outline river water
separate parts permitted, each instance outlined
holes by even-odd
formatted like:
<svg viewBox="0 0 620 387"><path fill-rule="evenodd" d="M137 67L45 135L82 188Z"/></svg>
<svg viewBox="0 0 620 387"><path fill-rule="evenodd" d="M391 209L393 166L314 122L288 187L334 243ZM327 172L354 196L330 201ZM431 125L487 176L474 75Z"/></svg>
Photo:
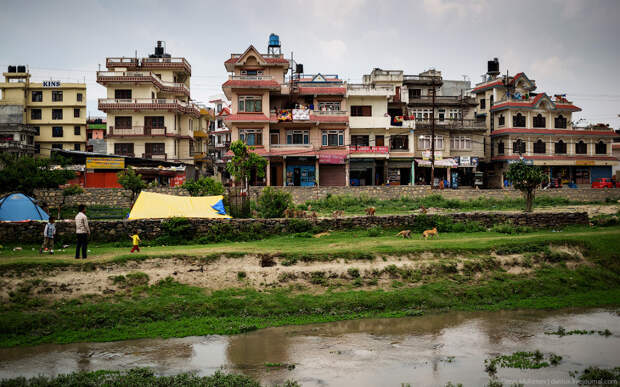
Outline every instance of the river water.
<svg viewBox="0 0 620 387"><path fill-rule="evenodd" d="M620 315L616 309L574 310L554 311L457 312L398 319L372 319L300 326L271 328L234 336L206 336L175 339L146 339L104 343L83 343L64 345L41 345L35 347L0 349L0 379L20 376L53 375L81 370L124 369L135 367L152 367L157 373L166 375L189 371L205 376L220 369L247 374L268 385L290 379L296 380L304 386L400 386L408 383L412 386L443 386L449 381L467 386L483 386L490 380L484 369L484 360L498 354L509 354L516 351L533 351L552 352L564 357L560 365L536 370L498 369L497 377L501 382L519 381L528 385L575 385L568 372L574 370L582 370L588 366L611 367L620 366ZM607 337L596 335L547 336L544 331L555 331L559 325L569 330L610 330L614 335ZM295 364L295 368L269 367L265 363Z"/></svg>

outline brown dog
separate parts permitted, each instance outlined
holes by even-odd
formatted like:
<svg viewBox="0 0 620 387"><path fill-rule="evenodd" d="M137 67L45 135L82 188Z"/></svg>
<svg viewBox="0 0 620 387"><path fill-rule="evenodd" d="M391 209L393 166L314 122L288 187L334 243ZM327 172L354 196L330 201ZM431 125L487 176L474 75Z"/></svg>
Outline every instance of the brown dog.
<svg viewBox="0 0 620 387"><path fill-rule="evenodd" d="M425 230L423 233L424 238L426 239L430 237L436 237L438 236L438 232L436 227L432 228L434 229L429 230Z"/></svg>
<svg viewBox="0 0 620 387"><path fill-rule="evenodd" d="M316 211L313 211L311 214L311 218L316 221L318 219L318 215Z"/></svg>
<svg viewBox="0 0 620 387"><path fill-rule="evenodd" d="M369 216L374 216L376 211L377 210L373 207L369 207L365 209L366 215Z"/></svg>
<svg viewBox="0 0 620 387"><path fill-rule="evenodd" d="M344 211L342 210L335 210L337 211L333 211L332 216L332 217L336 219L343 216L344 215Z"/></svg>
<svg viewBox="0 0 620 387"><path fill-rule="evenodd" d="M409 238L411 238L411 231L409 230L404 230L395 235L398 237Z"/></svg>

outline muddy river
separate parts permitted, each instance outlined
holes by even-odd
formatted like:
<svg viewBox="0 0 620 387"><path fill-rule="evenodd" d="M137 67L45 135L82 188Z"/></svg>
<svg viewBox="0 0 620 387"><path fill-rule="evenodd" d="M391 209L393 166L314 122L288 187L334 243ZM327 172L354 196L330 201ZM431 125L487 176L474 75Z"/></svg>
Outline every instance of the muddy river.
<svg viewBox="0 0 620 387"><path fill-rule="evenodd" d="M207 375L219 370L239 372L255 377L265 384L280 383L288 379L295 379L304 386L400 386L408 383L412 386L443 386L449 381L467 386L482 386L490 380L484 369L484 360L498 354L509 354L516 351L533 351L552 352L564 357L558 366L532 370L498 368L497 378L508 383L519 381L527 385L575 385L568 372L572 370L582 370L588 366L611 367L620 366L620 315L616 309L584 310L482 312L452 313L397 319L375 319L266 329L236 336L210 336L175 339L149 339L102 343L86 343L63 345L43 345L25 348L0 349L0 379L18 376L52 375L80 370L121 369L136 367L151 367L159 374L173 374L186 371ZM567 330L610 330L613 334L607 338L598 334L561 336L544 334L556 330L560 325ZM295 368L269 367L265 363L295 364Z"/></svg>

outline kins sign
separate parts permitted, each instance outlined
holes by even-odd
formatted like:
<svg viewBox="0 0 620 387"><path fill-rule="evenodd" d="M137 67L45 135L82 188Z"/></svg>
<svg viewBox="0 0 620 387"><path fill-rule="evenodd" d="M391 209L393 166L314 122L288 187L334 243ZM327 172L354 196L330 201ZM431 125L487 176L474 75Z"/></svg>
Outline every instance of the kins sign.
<svg viewBox="0 0 620 387"><path fill-rule="evenodd" d="M43 87L48 87L53 88L62 86L60 81L53 81L49 80L51 81L43 81L42 84Z"/></svg>

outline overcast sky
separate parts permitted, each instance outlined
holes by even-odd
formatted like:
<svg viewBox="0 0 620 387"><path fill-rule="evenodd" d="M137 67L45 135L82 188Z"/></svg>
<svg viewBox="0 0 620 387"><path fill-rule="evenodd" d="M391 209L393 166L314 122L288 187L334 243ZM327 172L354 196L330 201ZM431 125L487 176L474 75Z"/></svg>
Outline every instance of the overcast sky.
<svg viewBox="0 0 620 387"><path fill-rule="evenodd" d="M73 0L62 1L2 0L0 16L0 65L29 64L34 79L87 80L89 114L98 115L96 99L105 96L105 89L95 83L95 72L111 56L144 56L152 52L155 40L165 40L169 54L187 57L192 66L191 94L193 99L206 102L210 96L221 92L221 85L227 76L223 63L233 53L241 53L252 43L262 52L266 51L268 37L271 32L279 34L287 58L293 51L296 61L304 64L305 73L336 73L349 82L360 82L363 75L375 67L404 70L407 74L415 74L432 67L442 71L446 79L462 79L466 75L475 85L486 70L486 60L499 57L501 72L513 74L522 71L537 82L539 92L568 93L568 98L584 110L576 116L591 122L604 122L620 128L620 1L576 0L482 0L472 1L446 0L392 1L388 0L176 1L145 0L105 1Z"/></svg>

